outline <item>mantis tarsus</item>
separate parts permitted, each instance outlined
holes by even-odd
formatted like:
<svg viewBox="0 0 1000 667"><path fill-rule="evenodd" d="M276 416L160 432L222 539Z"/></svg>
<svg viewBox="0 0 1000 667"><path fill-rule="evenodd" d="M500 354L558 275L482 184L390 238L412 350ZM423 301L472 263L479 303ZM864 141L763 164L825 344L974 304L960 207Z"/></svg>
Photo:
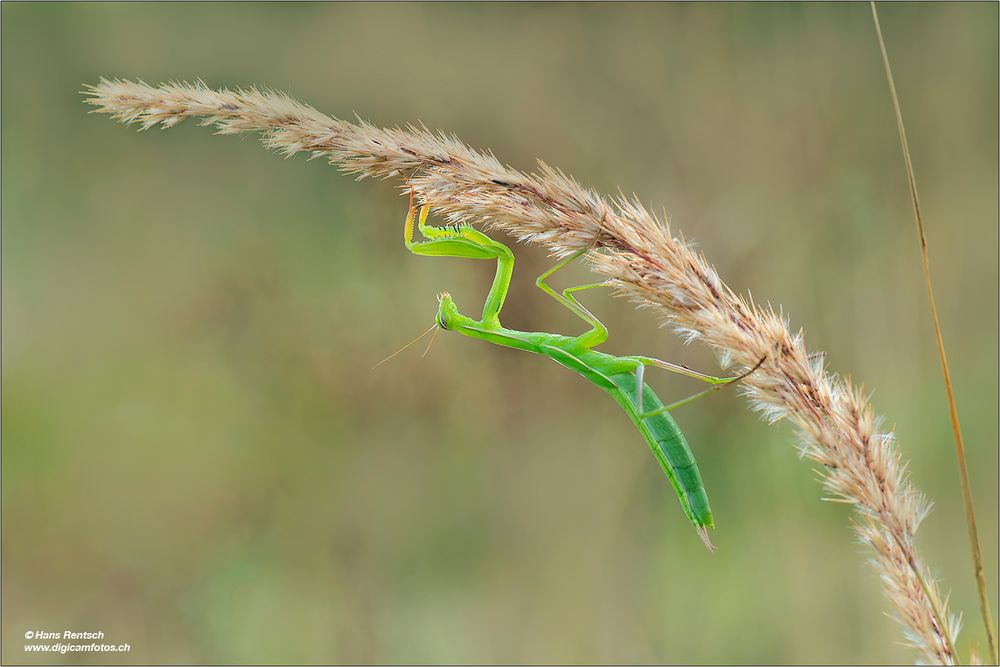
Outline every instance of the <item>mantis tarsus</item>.
<svg viewBox="0 0 1000 667"><path fill-rule="evenodd" d="M590 325L590 330L576 337L540 332L527 332L508 329L500 325L499 314L507 293L514 263L513 253L507 246L468 225L437 227L426 224L429 208L426 204L420 210L417 226L426 241L412 241L415 212L411 191L409 209L404 226L404 244L413 254L497 260L497 271L479 320L461 314L447 291L438 295L437 327L496 344L543 355L572 370L610 394L629 416L642 435L673 487L684 512L709 550L715 549L709 539L707 529L714 528L714 521L699 469L686 439L669 412L747 376L764 361L737 377L719 378L699 373L682 366L645 356L616 356L596 351L594 347L606 341L608 333L604 325L573 296L574 292L605 286L607 282L592 283L568 288L559 294L546 283L547 278L589 250L584 248L566 257L536 279L536 285ZM666 406L643 380L646 366L653 366L707 382L713 387Z"/></svg>

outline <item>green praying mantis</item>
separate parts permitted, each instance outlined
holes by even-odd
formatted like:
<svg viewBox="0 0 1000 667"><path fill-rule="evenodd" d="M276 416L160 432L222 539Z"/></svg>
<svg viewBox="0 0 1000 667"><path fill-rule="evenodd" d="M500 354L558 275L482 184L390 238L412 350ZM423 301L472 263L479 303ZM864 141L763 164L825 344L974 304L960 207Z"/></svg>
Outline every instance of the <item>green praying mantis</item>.
<svg viewBox="0 0 1000 667"><path fill-rule="evenodd" d="M707 531L714 526L714 520L698 465L684 435L669 412L744 378L757 369L765 359L737 377L719 378L692 371L686 367L645 356L615 356L592 349L608 340L607 327L574 297L575 292L606 286L608 281L573 286L558 293L545 282L554 273L585 254L591 248L584 248L567 256L537 278L535 285L593 327L589 331L574 337L542 332L529 332L507 329L500 324L499 314L507 295L515 258L508 247L469 225L436 227L426 223L430 206L422 205L416 225L426 241L413 241L413 229L416 212L411 191L409 209L404 225L404 241L407 249L417 255L497 260L497 270L479 320L463 315L447 292L438 294L439 305L434 326L421 336L443 329L499 345L542 355L577 373L612 396L628 415L645 440L673 487L685 514L708 549L715 551ZM669 405L664 405L643 379L646 366L657 367L710 383L712 387Z"/></svg>

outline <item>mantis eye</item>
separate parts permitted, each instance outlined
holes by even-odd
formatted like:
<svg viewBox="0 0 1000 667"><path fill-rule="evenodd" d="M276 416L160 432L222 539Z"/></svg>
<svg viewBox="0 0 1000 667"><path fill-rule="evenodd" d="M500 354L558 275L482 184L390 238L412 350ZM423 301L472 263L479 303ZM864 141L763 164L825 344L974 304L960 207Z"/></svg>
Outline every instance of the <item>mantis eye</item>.
<svg viewBox="0 0 1000 667"><path fill-rule="evenodd" d="M440 312L437 317L437 324L443 329L448 330L448 328L445 323L444 319L442 317Z"/></svg>

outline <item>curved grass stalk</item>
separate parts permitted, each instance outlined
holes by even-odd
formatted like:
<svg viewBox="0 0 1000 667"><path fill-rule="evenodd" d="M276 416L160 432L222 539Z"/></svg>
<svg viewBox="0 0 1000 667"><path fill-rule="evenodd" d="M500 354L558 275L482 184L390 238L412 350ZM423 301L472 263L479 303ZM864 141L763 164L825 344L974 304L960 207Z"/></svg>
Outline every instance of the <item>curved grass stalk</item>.
<svg viewBox="0 0 1000 667"><path fill-rule="evenodd" d="M891 67L881 29L875 0L871 0L872 15L893 105L900 140L919 244L922 271L943 379L951 424L968 531L981 612L987 637L988 648L992 664L998 664L997 642L991 614L980 544L964 446L953 389L931 278L927 242L915 178L906 133Z"/></svg>
<svg viewBox="0 0 1000 667"><path fill-rule="evenodd" d="M802 332L791 332L784 316L734 293L720 278L712 266L633 197L606 198L543 163L535 174L504 167L491 153L475 152L456 138L415 127L382 129L363 121L351 123L325 115L282 94L256 90L211 90L202 83L153 85L105 79L87 90L87 103L125 123L168 127L192 117L224 134L260 131L263 144L288 156L302 152L327 159L344 171L361 177L400 178L425 203L454 222L478 222L505 229L521 239L544 244L559 258L592 246L604 252L589 252L591 267L611 280L618 293L656 312L689 340L701 340L715 351L722 366L753 367L763 356L767 359L742 387L753 405L770 423L785 419L799 427L801 454L822 465L825 490L855 508L855 533L872 551L871 559L906 638L924 662L957 664L953 641L959 627L915 546L915 531L930 507L908 480L891 432L882 432L862 388L825 371L821 355L808 354Z"/></svg>

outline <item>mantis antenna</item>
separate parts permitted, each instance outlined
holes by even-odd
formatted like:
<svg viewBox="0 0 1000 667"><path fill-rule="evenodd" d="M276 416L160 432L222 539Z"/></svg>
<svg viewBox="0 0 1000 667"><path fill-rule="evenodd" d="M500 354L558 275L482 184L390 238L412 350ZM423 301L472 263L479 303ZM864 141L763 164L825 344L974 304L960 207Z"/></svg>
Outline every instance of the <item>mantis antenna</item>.
<svg viewBox="0 0 1000 667"><path fill-rule="evenodd" d="M377 368L390 360L410 347L433 331L434 333L429 343L421 356L422 359L428 352L436 336L439 326L436 322L429 329L422 333L395 352L390 355L379 362L373 367L373 370Z"/></svg>

